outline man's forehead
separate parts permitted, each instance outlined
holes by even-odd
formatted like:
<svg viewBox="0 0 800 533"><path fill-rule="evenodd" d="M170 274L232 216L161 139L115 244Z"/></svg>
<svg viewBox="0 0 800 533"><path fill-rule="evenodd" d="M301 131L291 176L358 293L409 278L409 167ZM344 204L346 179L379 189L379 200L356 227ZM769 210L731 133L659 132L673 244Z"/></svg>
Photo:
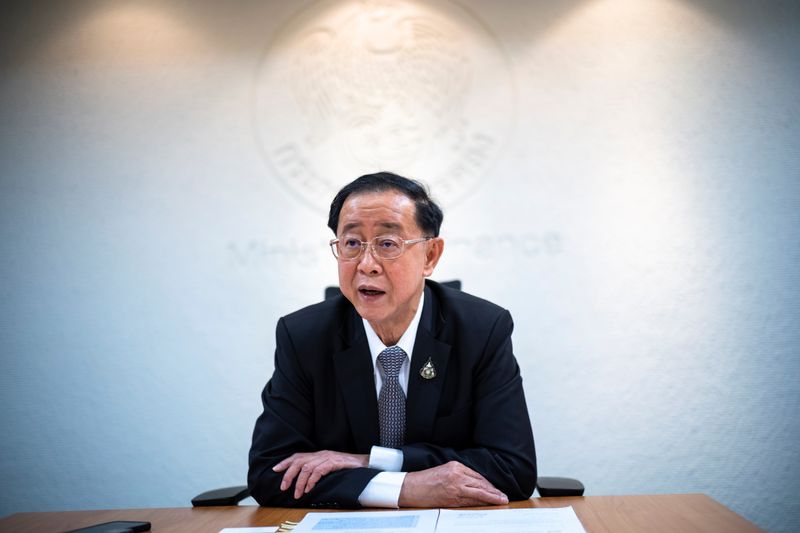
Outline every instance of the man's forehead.
<svg viewBox="0 0 800 533"><path fill-rule="evenodd" d="M395 231L416 227L415 212L416 208L413 200L398 191L389 190L377 192L354 194L346 199L340 213L340 229L344 232L366 227L366 226Z"/></svg>

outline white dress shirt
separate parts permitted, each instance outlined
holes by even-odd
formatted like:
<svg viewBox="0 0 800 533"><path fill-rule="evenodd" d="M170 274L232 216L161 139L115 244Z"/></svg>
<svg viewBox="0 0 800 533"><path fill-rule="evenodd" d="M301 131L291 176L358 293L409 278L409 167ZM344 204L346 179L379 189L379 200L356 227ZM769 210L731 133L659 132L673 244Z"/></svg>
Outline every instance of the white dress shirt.
<svg viewBox="0 0 800 533"><path fill-rule="evenodd" d="M399 497L406 472L401 472L403 461L403 452L397 449L378 446L372 446L368 467L383 470L374 477L370 481L359 496L359 503L365 507L389 507L398 508ZM410 359L415 341L424 303L424 290L423 290L417 310L408 327L399 340L396 345L402 349L407 355L399 371L398 379L403 392L407 397L410 366ZM362 318L372 358L376 391L379 396L383 380L377 361L378 356L386 347L366 319Z"/></svg>

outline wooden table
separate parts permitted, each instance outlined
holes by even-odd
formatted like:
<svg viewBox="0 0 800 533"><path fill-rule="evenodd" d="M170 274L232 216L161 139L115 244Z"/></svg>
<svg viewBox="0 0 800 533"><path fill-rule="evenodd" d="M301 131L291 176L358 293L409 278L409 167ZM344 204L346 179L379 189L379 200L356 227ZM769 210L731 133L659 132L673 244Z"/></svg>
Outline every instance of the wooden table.
<svg viewBox="0 0 800 533"><path fill-rule="evenodd" d="M725 532L757 532L759 528L708 496L700 494L672 495L598 496L554 498L536 498L496 508L559 507L572 506L588 533L620 533L637 532L658 533ZM26 533L59 532L114 520L150 521L153 533L217 533L225 527L237 527L278 525L285 520L300 521L309 509L261 508L254 506L237 507L113 510L28 513L18 513L0 520L0 532Z"/></svg>

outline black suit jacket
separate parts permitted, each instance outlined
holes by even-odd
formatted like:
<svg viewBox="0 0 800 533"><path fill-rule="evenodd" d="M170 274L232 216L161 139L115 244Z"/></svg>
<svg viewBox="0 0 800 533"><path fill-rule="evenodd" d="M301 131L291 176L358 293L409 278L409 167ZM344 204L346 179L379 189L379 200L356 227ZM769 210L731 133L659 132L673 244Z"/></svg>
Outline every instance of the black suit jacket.
<svg viewBox="0 0 800 533"><path fill-rule="evenodd" d="M529 499L536 485L535 449L519 369L512 352L511 333L514 326L509 312L487 301L427 280L424 304L411 360L407 399L403 471L417 471L456 460L480 473L511 499ZM359 507L358 497L377 470L366 468L341 470L325 475L309 493L295 501L292 488L284 492L278 488L283 474L271 471L273 466L293 453L323 450L368 454L373 445L379 445L377 402L373 364L362 320L348 300L340 296L290 314L278 321L274 373L262 392L263 412L256 421L249 458L248 484L255 499L263 506ZM436 378L424 379L419 373L429 358L436 370Z"/></svg>

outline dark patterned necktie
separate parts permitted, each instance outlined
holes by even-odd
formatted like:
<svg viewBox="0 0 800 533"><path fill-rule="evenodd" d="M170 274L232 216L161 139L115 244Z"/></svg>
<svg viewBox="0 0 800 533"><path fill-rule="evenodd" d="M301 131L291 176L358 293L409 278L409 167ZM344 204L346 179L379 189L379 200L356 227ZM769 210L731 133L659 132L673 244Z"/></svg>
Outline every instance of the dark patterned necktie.
<svg viewBox="0 0 800 533"><path fill-rule="evenodd" d="M378 357L378 361L383 369L383 381L378 400L380 443L381 447L398 448L404 444L405 430L405 410L406 398L399 382L399 372L407 354L400 347L394 346L382 351Z"/></svg>

